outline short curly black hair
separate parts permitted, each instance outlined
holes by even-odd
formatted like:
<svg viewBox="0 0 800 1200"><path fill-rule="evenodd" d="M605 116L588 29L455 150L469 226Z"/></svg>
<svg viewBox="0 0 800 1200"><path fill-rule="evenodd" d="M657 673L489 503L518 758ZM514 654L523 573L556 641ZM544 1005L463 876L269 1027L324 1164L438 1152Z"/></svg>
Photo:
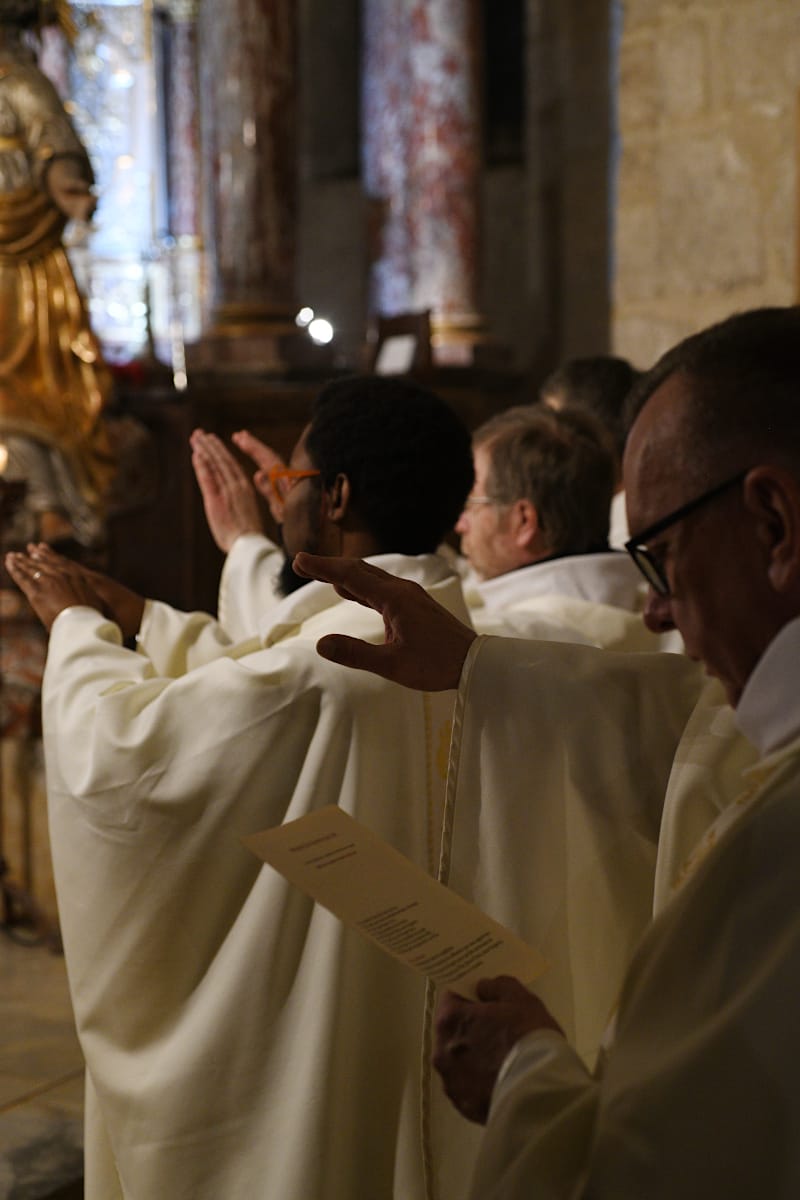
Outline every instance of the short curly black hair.
<svg viewBox="0 0 800 1200"><path fill-rule="evenodd" d="M331 487L339 473L348 477L352 504L384 552L415 554L433 552L454 525L474 480L470 436L464 423L438 395L408 379L362 375L349 377L329 383L315 400L305 450L321 473L322 486Z"/></svg>

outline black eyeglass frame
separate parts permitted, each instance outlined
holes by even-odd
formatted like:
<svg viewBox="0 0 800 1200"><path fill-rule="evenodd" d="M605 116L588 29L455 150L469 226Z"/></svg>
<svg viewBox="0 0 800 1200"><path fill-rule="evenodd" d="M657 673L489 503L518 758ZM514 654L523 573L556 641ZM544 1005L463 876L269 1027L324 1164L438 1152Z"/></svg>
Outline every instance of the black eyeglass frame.
<svg viewBox="0 0 800 1200"><path fill-rule="evenodd" d="M670 587L662 566L647 547L647 542L703 505L744 480L751 469L748 467L685 504L636 534L625 543L624 547L649 585L660 596L667 597L670 593Z"/></svg>

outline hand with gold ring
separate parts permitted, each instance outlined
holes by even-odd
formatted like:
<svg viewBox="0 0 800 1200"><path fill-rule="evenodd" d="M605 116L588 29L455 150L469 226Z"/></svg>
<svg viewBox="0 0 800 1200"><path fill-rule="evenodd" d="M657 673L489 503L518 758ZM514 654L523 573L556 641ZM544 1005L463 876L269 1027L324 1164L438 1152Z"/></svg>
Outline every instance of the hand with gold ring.
<svg viewBox="0 0 800 1200"><path fill-rule="evenodd" d="M5 564L10 576L25 595L32 608L45 627L49 631L56 617L66 608L78 605L88 606L104 612L105 606L96 589L92 587L80 565L62 557L48 548L30 545L27 552L10 552L6 555Z"/></svg>
<svg viewBox="0 0 800 1200"><path fill-rule="evenodd" d="M89 588L95 599L93 607L97 607L119 625L124 638L136 637L144 615L144 596L99 571L92 571L89 567L56 553L46 542L39 542L28 546L28 552L38 571L43 571L48 564L68 572L82 587Z"/></svg>

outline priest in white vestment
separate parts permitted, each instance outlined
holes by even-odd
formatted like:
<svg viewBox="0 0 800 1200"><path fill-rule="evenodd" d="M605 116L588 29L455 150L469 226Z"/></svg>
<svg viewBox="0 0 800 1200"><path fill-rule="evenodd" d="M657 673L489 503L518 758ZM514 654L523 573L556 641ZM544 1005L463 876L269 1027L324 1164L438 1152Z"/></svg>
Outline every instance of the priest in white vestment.
<svg viewBox="0 0 800 1200"><path fill-rule="evenodd" d="M366 675L353 676L318 658L317 638L335 630L381 641L384 626L376 614L346 603L327 584L313 583L275 603L245 641L235 640L230 570L222 588L229 625L147 601L42 549L9 557L9 569L51 631L44 690L44 725L53 850L66 958L77 1026L87 1065L86 1200L351 1200L356 1196L410 1200L425 1195L419 1128L420 1064L424 986L300 894L241 845L242 836L336 802L429 871L437 867L453 694L420 695ZM461 619L468 619L458 577L432 551L458 515L472 478L469 436L439 398L405 381L355 379L325 388L288 467L278 470L284 545L290 555L302 546L362 555L426 589ZM136 633L138 652L122 644Z"/></svg>
<svg viewBox="0 0 800 1200"><path fill-rule="evenodd" d="M599 426L589 413L578 410L528 406L510 409L488 421L473 434L475 485L456 527L461 536L461 549L472 570L465 580L465 592L475 628L482 633L521 637L551 638L548 625L595 645L623 651L652 651L682 648L674 633L656 636L641 621L647 589L628 555L608 549L609 511L614 483L614 458Z"/></svg>
<svg viewBox="0 0 800 1200"><path fill-rule="evenodd" d="M592 1073L565 1038L558 1013L514 979L485 980L475 1000L447 994L439 1008L435 1062L449 1094L463 1115L488 1125L469 1195L476 1200L529 1200L534 1196L635 1200L792 1198L800 1194L800 1102L796 1086L800 1039L794 999L800 982L800 815L800 704L793 665L800 650L800 426L796 385L800 374L800 308L746 312L684 342L657 364L641 385L639 410L626 454L626 481L633 538L629 550L651 586L646 617L656 627L676 624L688 650L721 685L757 760L744 768L739 796L713 817L717 796L703 805L696 827L701 839L678 869L676 854L691 822L665 827L661 847L671 861L662 881L658 915L643 937L626 977L598 1066ZM497 752L483 782L500 793L514 770L537 775L541 764L525 711L489 703L486 695L537 686L541 646L478 639L445 617L432 623L407 590L344 564L329 573L300 558L298 568L336 580L348 593L381 610L388 636L381 651L334 637L320 643L324 656L418 686L449 686L460 675L460 724L478 703L483 743ZM693 753L714 737L718 749L732 745L728 710L705 688L698 727L686 729L687 756L679 767L702 788ZM590 653L576 646L577 664Z"/></svg>

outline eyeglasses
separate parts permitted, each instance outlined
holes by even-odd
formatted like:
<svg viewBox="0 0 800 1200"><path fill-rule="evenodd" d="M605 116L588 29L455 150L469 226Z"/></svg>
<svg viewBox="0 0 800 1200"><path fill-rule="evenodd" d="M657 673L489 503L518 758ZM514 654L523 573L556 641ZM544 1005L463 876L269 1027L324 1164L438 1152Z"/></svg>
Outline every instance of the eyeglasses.
<svg viewBox="0 0 800 1200"><path fill-rule="evenodd" d="M282 502L297 482L302 479L320 476L321 471L313 469L295 469L279 465L277 465L269 469L268 473L269 483L278 499Z"/></svg>
<svg viewBox="0 0 800 1200"><path fill-rule="evenodd" d="M477 496L469 495L464 502L463 507L465 509L478 506L495 504L495 502L492 498L485 496Z"/></svg>
<svg viewBox="0 0 800 1200"><path fill-rule="evenodd" d="M709 490L638 533L626 542L624 547L648 583L659 596L670 596L670 587L663 565L646 544L657 535L681 520L698 508L743 481L751 468L747 468Z"/></svg>

